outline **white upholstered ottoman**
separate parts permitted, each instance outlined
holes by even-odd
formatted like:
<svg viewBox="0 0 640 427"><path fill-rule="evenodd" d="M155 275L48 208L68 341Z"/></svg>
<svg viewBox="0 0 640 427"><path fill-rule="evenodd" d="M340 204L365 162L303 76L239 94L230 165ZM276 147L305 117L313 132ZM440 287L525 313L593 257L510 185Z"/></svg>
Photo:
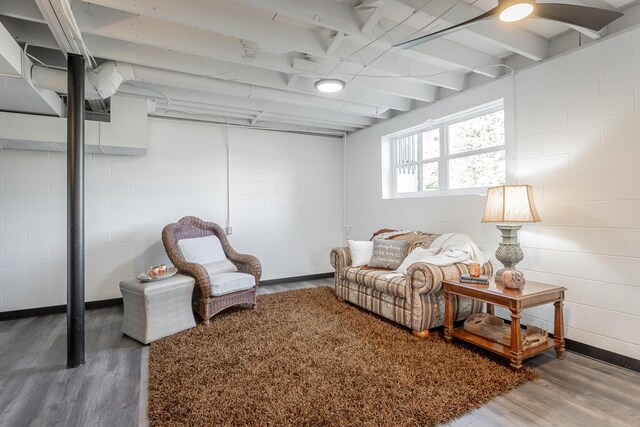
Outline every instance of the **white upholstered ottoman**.
<svg viewBox="0 0 640 427"><path fill-rule="evenodd" d="M192 308L192 295L195 279L184 275L177 274L170 278L155 282L142 283L135 279L131 281L120 281L120 288L123 298L124 308L123 333L145 344L196 326Z"/></svg>

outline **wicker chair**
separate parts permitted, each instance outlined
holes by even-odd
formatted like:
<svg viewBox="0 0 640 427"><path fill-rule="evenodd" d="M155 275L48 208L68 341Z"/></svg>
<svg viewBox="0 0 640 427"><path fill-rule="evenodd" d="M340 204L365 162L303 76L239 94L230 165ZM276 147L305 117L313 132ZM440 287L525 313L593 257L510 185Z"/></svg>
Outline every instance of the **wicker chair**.
<svg viewBox="0 0 640 427"><path fill-rule="evenodd" d="M231 246L223 229L218 225L212 222L207 222L192 216L182 218L179 222L170 224L164 227L162 234L163 244L170 260L181 273L195 278L196 282L194 289L194 309L202 318L205 324L209 324L209 319L219 312L231 306L246 303L256 306L256 292L261 276L262 269L259 261L255 256L237 253ZM178 245L179 240L184 239L211 236L217 236L227 257L237 268L239 272L247 273L255 276L255 287L248 289L218 296L211 296L211 286L210 277L207 271L202 265L186 261Z"/></svg>

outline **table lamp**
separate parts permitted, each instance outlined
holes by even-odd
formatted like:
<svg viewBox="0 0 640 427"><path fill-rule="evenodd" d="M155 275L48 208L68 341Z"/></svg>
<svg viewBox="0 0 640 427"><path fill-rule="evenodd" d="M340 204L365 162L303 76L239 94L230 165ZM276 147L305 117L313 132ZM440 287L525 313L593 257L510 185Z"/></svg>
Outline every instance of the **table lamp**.
<svg viewBox="0 0 640 427"><path fill-rule="evenodd" d="M521 223L541 221L535 206L532 187L528 185L507 185L488 188L486 208L481 222L497 222L497 228L502 232L502 240L496 252L496 259L502 263L504 267L496 272L495 280L501 283L503 273L508 270L516 270L515 265L521 261L524 256L519 244L517 232L521 227Z"/></svg>

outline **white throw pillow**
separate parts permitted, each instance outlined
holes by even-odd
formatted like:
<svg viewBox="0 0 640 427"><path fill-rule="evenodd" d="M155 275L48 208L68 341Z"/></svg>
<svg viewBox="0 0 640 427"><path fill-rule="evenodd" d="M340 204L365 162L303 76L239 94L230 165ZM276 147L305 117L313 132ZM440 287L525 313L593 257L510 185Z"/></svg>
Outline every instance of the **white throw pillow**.
<svg viewBox="0 0 640 427"><path fill-rule="evenodd" d="M433 257L439 253L441 249L439 248L434 248L426 249L421 247L417 247L412 250L402 263L395 271L404 275L411 264L418 262L424 262L425 258Z"/></svg>
<svg viewBox="0 0 640 427"><path fill-rule="evenodd" d="M370 261L372 257L373 253L373 241L355 241L349 239L347 241L349 248L352 262L351 265L354 266L360 266L367 265Z"/></svg>
<svg viewBox="0 0 640 427"><path fill-rule="evenodd" d="M220 261L223 261L227 259L219 239L215 236L209 236L196 238L184 239L178 241L178 245L184 257L187 261L199 264L207 264Z"/></svg>

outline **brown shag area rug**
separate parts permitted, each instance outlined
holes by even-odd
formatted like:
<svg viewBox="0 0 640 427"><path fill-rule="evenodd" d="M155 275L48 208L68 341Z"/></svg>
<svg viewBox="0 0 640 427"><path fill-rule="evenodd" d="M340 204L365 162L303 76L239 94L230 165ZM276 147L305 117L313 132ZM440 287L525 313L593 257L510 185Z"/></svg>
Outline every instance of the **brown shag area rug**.
<svg viewBox="0 0 640 427"><path fill-rule="evenodd" d="M445 422L461 415L486 401L536 376L535 371L526 368L517 373L511 371L506 363L459 344L447 345L437 331L426 339L415 338L405 329L347 303L337 301L331 288L324 287L259 296L258 310L230 309L213 318L209 327L203 326L154 342L150 350L149 417L152 426L425 426Z"/></svg>

